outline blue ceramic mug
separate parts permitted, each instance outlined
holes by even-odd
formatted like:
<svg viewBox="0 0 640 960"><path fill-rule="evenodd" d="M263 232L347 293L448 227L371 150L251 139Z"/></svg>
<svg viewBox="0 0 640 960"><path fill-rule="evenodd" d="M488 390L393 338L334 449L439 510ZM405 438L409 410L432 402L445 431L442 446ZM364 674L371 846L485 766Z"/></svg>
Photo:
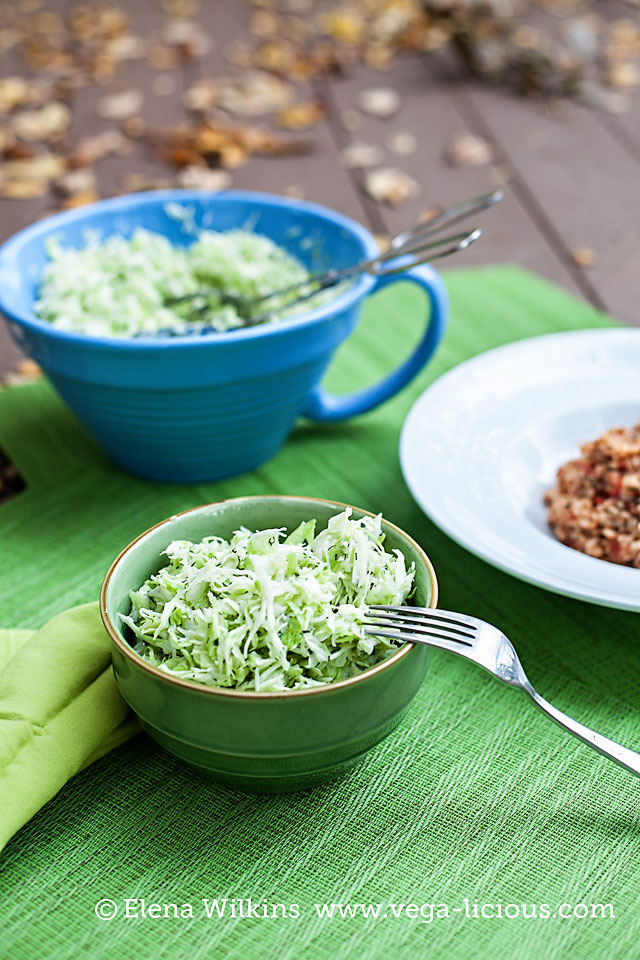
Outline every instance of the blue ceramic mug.
<svg viewBox="0 0 640 960"><path fill-rule="evenodd" d="M311 269L317 269L318 253L334 266L343 267L375 255L379 249L370 232L354 221L319 205L259 193L230 191L214 194L198 191L166 190L120 197L49 217L19 232L0 248L0 306L20 347L40 364L50 381L115 462L129 472L157 480L183 482L210 481L250 470L272 457L284 443L296 419L303 415L319 421L335 421L368 411L396 394L426 365L443 335L448 313L447 295L439 275L429 266L416 267L399 276L377 279L366 273L337 296L305 315L249 329L191 337L99 338L58 330L34 316L33 304L46 259L46 242L55 235L64 246L84 246L87 231L128 236L139 226L164 234L177 246L193 242L192 227L224 231L249 225L298 257ZM320 383L337 347L356 327L365 297L400 278L410 280L425 290L429 303L427 329L415 352L397 369L374 386L346 396L331 396ZM172 203L189 210L190 229L172 210Z"/></svg>

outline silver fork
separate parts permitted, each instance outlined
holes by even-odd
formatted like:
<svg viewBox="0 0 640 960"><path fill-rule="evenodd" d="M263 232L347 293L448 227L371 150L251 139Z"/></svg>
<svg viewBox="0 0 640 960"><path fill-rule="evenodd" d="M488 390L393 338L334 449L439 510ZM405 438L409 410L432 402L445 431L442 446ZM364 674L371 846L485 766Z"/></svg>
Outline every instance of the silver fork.
<svg viewBox="0 0 640 960"><path fill-rule="evenodd" d="M525 691L537 706L560 726L597 751L640 777L640 755L595 732L561 712L538 694L529 681L511 642L498 628L478 618L443 610L416 607L375 605L368 609L367 633L372 636L381 636L405 642L422 643L450 651L475 662L506 683Z"/></svg>
<svg viewBox="0 0 640 960"><path fill-rule="evenodd" d="M287 307L310 299L323 290L328 289L353 276L366 272L378 277L403 272L413 266L447 257L468 247L480 237L481 231L476 229L432 240L433 235L446 228L498 203L503 197L502 190L495 190L449 207L427 223L419 223L392 238L388 250L370 259L341 268L334 268L315 274L288 286L254 297L247 297L219 289L204 289L165 299L165 306L177 306L184 303L191 304L190 318L195 319L207 313L209 297L214 294L222 305L231 305L241 318L243 327L258 325L271 317L273 310L263 309L269 302L299 291L299 296L287 303ZM387 264L400 258L404 258L401 262Z"/></svg>
<svg viewBox="0 0 640 960"><path fill-rule="evenodd" d="M481 236L479 228L433 240L424 235L403 244L401 248L391 248L386 252L371 259L343 268L336 268L254 298L250 298L222 290L201 290L180 296L166 298L164 304L170 307L185 303L191 303L190 320L206 314L209 307L208 299L214 294L221 305L231 305L242 319L242 328L258 325L271 317L273 309L264 310L257 314L252 313L255 309L265 307L270 301L298 293L285 305L289 307L310 299L322 291L333 287L355 275L367 272L378 277L400 273L420 264L444 258L467 248ZM402 262L385 266L390 261L395 261L402 256Z"/></svg>

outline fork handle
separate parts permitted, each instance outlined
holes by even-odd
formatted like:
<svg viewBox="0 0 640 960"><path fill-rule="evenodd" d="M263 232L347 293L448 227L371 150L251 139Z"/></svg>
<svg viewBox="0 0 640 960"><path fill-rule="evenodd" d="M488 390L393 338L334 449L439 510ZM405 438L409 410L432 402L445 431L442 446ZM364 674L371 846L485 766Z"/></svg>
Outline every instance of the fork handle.
<svg viewBox="0 0 640 960"><path fill-rule="evenodd" d="M629 749L599 734L561 712L537 693L531 685L527 684L524 688L536 706L567 731L589 746L631 772L640 776L640 754Z"/></svg>

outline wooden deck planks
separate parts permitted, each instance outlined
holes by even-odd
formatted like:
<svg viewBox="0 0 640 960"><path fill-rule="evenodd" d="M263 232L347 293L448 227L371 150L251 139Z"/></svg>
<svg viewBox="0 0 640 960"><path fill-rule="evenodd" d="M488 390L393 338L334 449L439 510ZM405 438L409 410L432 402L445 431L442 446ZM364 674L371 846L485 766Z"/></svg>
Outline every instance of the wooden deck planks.
<svg viewBox="0 0 640 960"><path fill-rule="evenodd" d="M81 138L106 130L120 127L120 121L100 118L97 112L99 101L107 95L121 91L138 90L143 91L144 101L140 113L149 127L173 126L185 121L185 113L182 102L183 92L195 75L195 68L192 64L170 71L152 70L143 59L133 59L123 62L116 77L108 84L92 84L79 88L74 94L72 133L75 143ZM106 157L95 166L101 196L107 197L125 191L128 176L134 173L149 180L171 181L173 173L143 138L130 138L128 152ZM142 4L131 4L128 9L133 33L147 38L158 34L167 19L157 2L146 2ZM155 82L160 75L170 76L176 86L172 94L163 97L154 91Z"/></svg>
<svg viewBox="0 0 640 960"><path fill-rule="evenodd" d="M377 207L386 231L393 233L410 225L420 212L435 206L444 206L491 189L496 185L489 167L451 167L444 159L445 145L453 133L473 127L463 109L459 86L443 73L439 75L420 58L406 57L388 75L362 67L348 80L333 84L333 99L339 111L351 110L356 106L360 92L368 87L390 85L402 96L402 107L396 116L387 120L364 116L358 130L350 138L384 146L393 130L411 131L418 140L418 149L408 157L398 157L386 148L384 164L410 173L420 185L421 191L417 198L395 209L385 206ZM506 261L520 263L575 292L580 290L570 270L561 262L513 185L505 183L505 198L501 205L479 217L476 223L484 229L483 237L473 247L451 259L446 266L478 265ZM362 181L365 172L354 172L355 179Z"/></svg>
<svg viewBox="0 0 640 960"><path fill-rule="evenodd" d="M0 243L23 227L45 215L50 206L50 198L45 197L36 199L22 200L0 199ZM5 320L0 316L0 380L14 369L22 355L8 331ZM22 75L24 70L23 60L14 48L4 52L0 61L0 76Z"/></svg>
<svg viewBox="0 0 640 960"><path fill-rule="evenodd" d="M253 157L250 163L231 172L234 187L241 189L255 189L280 194L292 192L305 198L332 207L349 216L362 220L367 216L361 194L348 175L339 165L334 138L328 122L324 121L308 130L297 133L281 131L287 136L309 143L311 148L309 153L288 157ZM246 28L251 9L235 0L217 0L217 3L203 4L198 17L206 31L214 37L214 46L209 56L198 61L197 67L200 77L211 77L235 72L225 58L225 52L232 41L251 40ZM296 88L298 99L316 99L317 91L307 84L299 84ZM259 123L262 118L248 118Z"/></svg>
<svg viewBox="0 0 640 960"><path fill-rule="evenodd" d="M497 164L506 163L512 173L502 205L477 221L485 229L481 242L446 266L512 261L536 271L606 309L627 323L639 323L636 307L640 286L636 262L640 239L640 191L637 186L640 157L640 98L634 98L630 112L620 117L604 116L569 102L561 119L552 116L542 104L527 102L503 92L460 81L445 60L407 56L398 58L387 72L360 67L346 78L316 83L299 94L323 97L331 108L325 122L297 136L312 141L313 149L308 155L283 158L257 157L232 173L234 187L301 194L365 222L374 232L393 232L411 223L420 211L482 192L494 185L488 168L451 168L442 159L447 138L461 128L490 135L496 146ZM96 103L110 88L143 87L145 95L144 117L150 125L173 126L185 117L181 94L197 77L232 72L224 54L229 42L245 35L251 7L235 0L217 0L202 5L198 18L214 42L210 54L175 71L175 92L165 97L153 91L153 78L160 74L139 61L129 61L110 86L91 85L76 91L71 136L76 139L115 124L96 117ZM362 191L362 172L344 170L339 151L352 138L384 145L391 130L410 130L418 139L418 148L410 157L396 157L387 150L385 164L407 171L422 185L420 196L396 210L374 202ZM170 176L166 167L143 140L133 142L130 154L104 159L98 169L102 196L122 191L130 172L162 180ZM402 95L402 109L389 121L363 116L358 131L346 133L338 114L355 106L360 90L372 85L391 86ZM28 201L0 201L0 240L43 215L54 206L50 198ZM159 0L143 0L128 7L135 32L145 35L160 30L166 18ZM0 377L15 367L19 353L0 322ZM592 270L580 270L572 260L572 251L583 246L594 248L597 260ZM21 73L24 67L15 51L3 56L1 74ZM47 6L62 9L67 0L57 0Z"/></svg>
<svg viewBox="0 0 640 960"><path fill-rule="evenodd" d="M570 265L572 252L581 247L593 248L596 258L592 268L583 273L582 282L587 296L626 323L639 324L640 273L637 264L640 245L640 165L608 131L593 111L573 103L564 104L562 118L556 118L537 104L506 97L499 92L467 83L464 93L519 175L528 196L531 209L538 216L558 254Z"/></svg>

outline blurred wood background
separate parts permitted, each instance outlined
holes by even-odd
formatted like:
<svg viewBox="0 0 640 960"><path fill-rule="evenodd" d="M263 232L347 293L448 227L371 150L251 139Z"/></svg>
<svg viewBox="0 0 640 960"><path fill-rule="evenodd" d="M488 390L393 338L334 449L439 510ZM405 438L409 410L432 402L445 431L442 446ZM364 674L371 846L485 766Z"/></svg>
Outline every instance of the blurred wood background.
<svg viewBox="0 0 640 960"><path fill-rule="evenodd" d="M454 261L456 267L511 261L536 271L628 324L638 324L640 228L640 100L631 95L627 109L620 113L601 111L569 99L551 104L471 80L449 54L400 53L388 64L355 63L344 71L297 81L296 99L318 105L321 119L307 129L279 133L309 144L308 153L254 157L227 172L231 185L299 196L329 205L361 221L382 238L435 209L503 184L507 196L501 205L478 221L485 231L481 241ZM139 0L122 6L129 18L128 33L144 42L162 37L172 19L188 23L186 43L200 35L203 49L190 56L173 56L170 42L157 41L154 54L122 59L113 74L75 84L64 77L64 101L71 110L69 128L49 150L68 153L95 133L123 125L127 136L126 150L117 150L95 164L97 194L104 197L128 190L134 180L140 185L169 182L176 174L142 130L193 124L182 95L204 78L230 74L229 59L241 60L243 44L251 45L270 8L268 1L252 4L238 0L202 0L201 4ZM377 165L409 174L417 183L418 193L396 207L374 199L366 189L368 169L345 166L344 149L355 141L379 148ZM0 240L55 209L84 200L83 190L56 191L53 184L39 195L11 197L13 187L0 201ZM12 21L33 17L34 31L54 33L73 5L59 0L25 0L0 6L0 25L11 42ZM23 45L5 41L0 63L0 77L22 76L31 81L47 74L47 47L25 60ZM464 131L489 144L491 159L473 166L446 157L453 137ZM99 116L105 95L126 90L141 92L144 105L125 122ZM362 92L374 87L390 88L399 96L399 109L388 119L358 110ZM0 378L16 372L21 358L4 325L0 327ZM637 7L606 3L609 15L639 20ZM310 15L308 2L292 0L291 7L299 21ZM239 122L264 123L264 118L244 115ZM209 168L197 167L196 185ZM92 4L85 4L90 23Z"/></svg>

